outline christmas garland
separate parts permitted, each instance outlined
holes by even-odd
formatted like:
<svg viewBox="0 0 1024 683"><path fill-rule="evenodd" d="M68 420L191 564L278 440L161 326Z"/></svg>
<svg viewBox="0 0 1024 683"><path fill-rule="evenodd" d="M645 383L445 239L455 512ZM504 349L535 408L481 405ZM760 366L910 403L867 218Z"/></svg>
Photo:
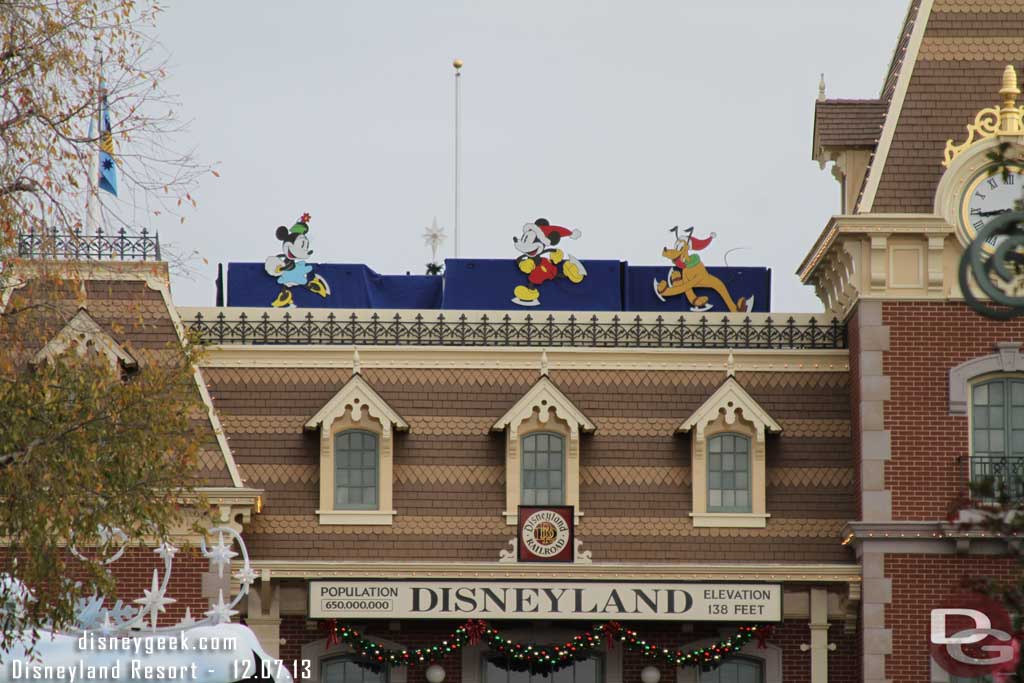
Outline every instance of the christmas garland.
<svg viewBox="0 0 1024 683"><path fill-rule="evenodd" d="M555 670L585 658L604 643L611 649L616 641L622 642L625 649L672 666L716 666L726 656L741 649L756 635L762 645L770 634L770 627L753 625L740 626L733 635L708 646L685 651L660 647L641 638L635 631L621 626L618 622L610 621L579 634L559 645L542 645L524 644L505 638L498 629L491 627L483 620L470 620L457 628L445 639L434 645L413 649L394 650L385 648L363 637L361 632L331 620L325 623L328 647L342 642L352 647L356 655L366 659L373 665L414 665L433 662L459 650L465 646L485 642L494 652L507 657L513 668Z"/></svg>

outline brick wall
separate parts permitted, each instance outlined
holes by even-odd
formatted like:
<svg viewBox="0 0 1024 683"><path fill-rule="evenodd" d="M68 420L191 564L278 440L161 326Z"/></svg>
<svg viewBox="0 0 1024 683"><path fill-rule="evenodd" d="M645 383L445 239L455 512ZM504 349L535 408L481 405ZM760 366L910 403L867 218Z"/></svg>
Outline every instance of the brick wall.
<svg viewBox="0 0 1024 683"><path fill-rule="evenodd" d="M208 600L202 597L202 575L208 571L208 561L196 550L180 549L175 557L167 595L177 601L168 605L165 612L160 615L159 626L171 625L183 617L186 608L190 609L192 617L199 620L209 608ZM161 582L164 576L164 563L150 548L130 547L121 558L109 566L115 581L115 594L106 596L105 606L112 606L119 599L131 607L138 607L132 601L143 596L143 590L151 589L153 569L158 569ZM87 575L79 560L68 554L66 561L67 576L75 580L84 580Z"/></svg>
<svg viewBox="0 0 1024 683"><path fill-rule="evenodd" d="M851 441L850 446L851 457L856 465L855 469L856 511L856 519L863 519L863 510L861 472L862 454L861 450L860 387L860 355L861 351L859 318L855 311L849 318L847 333L849 342L850 402Z"/></svg>
<svg viewBox="0 0 1024 683"><path fill-rule="evenodd" d="M1024 319L997 321L982 317L960 303L920 302L884 302L882 323L890 328L890 350L883 355L884 373L891 378L891 399L885 405L885 428L891 432L893 458L886 464L886 485L892 491L894 520L933 520L945 518L952 502L967 490L968 421L965 416L949 416L948 395L948 370L969 359L992 354L997 341L1024 341Z"/></svg>
<svg viewBox="0 0 1024 683"><path fill-rule="evenodd" d="M1008 582L1013 576L1020 577L1020 568L1014 558L967 557L915 554L888 554L885 559L885 573L892 581L892 602L886 608L887 626L892 629L892 654L886 657L886 676L893 681L928 681L930 668L928 650L930 613L945 597L962 592L965 578L985 576Z"/></svg>

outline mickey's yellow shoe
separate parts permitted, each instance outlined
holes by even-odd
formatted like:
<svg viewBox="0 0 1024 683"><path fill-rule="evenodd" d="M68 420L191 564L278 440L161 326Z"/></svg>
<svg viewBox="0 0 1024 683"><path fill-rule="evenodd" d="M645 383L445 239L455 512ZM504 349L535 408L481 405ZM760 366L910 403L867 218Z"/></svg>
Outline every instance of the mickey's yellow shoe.
<svg viewBox="0 0 1024 683"><path fill-rule="evenodd" d="M530 274L535 269L536 265L532 258L526 258L519 261L518 264L519 269L525 274Z"/></svg>
<svg viewBox="0 0 1024 683"><path fill-rule="evenodd" d="M291 290L285 289L280 292L275 300L271 305L278 308L291 306L293 302L293 296Z"/></svg>
<svg viewBox="0 0 1024 683"><path fill-rule="evenodd" d="M577 284L581 282L584 278L584 273L580 271L580 269L577 264L571 261L567 261L563 266L563 273L572 283Z"/></svg>
<svg viewBox="0 0 1024 683"><path fill-rule="evenodd" d="M522 285L518 285L514 290L515 299L521 302L528 303L536 301L539 297L540 293L539 290Z"/></svg>
<svg viewBox="0 0 1024 683"><path fill-rule="evenodd" d="M312 280L307 283L306 288L324 298L330 293L330 289L327 283L317 274Z"/></svg>

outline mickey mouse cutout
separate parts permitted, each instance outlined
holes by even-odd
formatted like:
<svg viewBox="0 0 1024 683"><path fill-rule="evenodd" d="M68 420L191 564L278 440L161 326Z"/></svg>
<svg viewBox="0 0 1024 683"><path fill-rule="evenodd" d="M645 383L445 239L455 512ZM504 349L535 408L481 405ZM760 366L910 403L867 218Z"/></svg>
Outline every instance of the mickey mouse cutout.
<svg viewBox="0 0 1024 683"><path fill-rule="evenodd" d="M308 237L310 214L305 212L292 227L279 226L275 233L277 239L281 241L283 252L270 257L265 261L265 271L282 286L277 298L271 303L272 307L294 307L294 301L291 287L302 286L325 299L330 293L330 288L327 282L319 275L315 273L312 265L306 262L307 258L313 254Z"/></svg>
<svg viewBox="0 0 1024 683"><path fill-rule="evenodd" d="M580 231L552 225L545 218L539 218L533 223L527 223L523 227L521 236L513 237L515 248L522 253L516 260L516 264L520 271L527 275L528 284L515 286L512 302L521 306L536 306L540 304L540 285L561 276L576 284L580 283L588 273L580 261L556 246L565 238L577 239L581 235Z"/></svg>
<svg viewBox="0 0 1024 683"><path fill-rule="evenodd" d="M655 295L664 302L667 297L673 297L682 294L686 296L693 311L709 311L712 306L707 296L695 294L695 289L706 288L714 290L722 299L731 312L747 311L753 308L753 296L740 298L734 302L725 284L718 278L710 274L698 254L694 253L708 247L717 235L713 232L705 239L693 237L693 226L689 227L681 237L679 230L676 226L669 231L675 235L675 242L672 249L664 248L661 254L672 262L667 279L653 282Z"/></svg>

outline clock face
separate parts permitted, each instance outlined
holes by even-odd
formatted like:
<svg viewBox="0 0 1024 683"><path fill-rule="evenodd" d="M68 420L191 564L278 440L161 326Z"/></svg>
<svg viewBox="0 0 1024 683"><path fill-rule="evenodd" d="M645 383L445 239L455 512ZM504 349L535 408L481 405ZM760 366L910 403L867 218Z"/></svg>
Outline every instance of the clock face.
<svg viewBox="0 0 1024 683"><path fill-rule="evenodd" d="M1024 167L1010 166L1008 175L1004 178L1001 171L990 167L985 169L969 182L962 203L960 222L960 229L970 241L992 220L1005 213L1024 210ZM990 251L996 242L994 237L985 247Z"/></svg>

